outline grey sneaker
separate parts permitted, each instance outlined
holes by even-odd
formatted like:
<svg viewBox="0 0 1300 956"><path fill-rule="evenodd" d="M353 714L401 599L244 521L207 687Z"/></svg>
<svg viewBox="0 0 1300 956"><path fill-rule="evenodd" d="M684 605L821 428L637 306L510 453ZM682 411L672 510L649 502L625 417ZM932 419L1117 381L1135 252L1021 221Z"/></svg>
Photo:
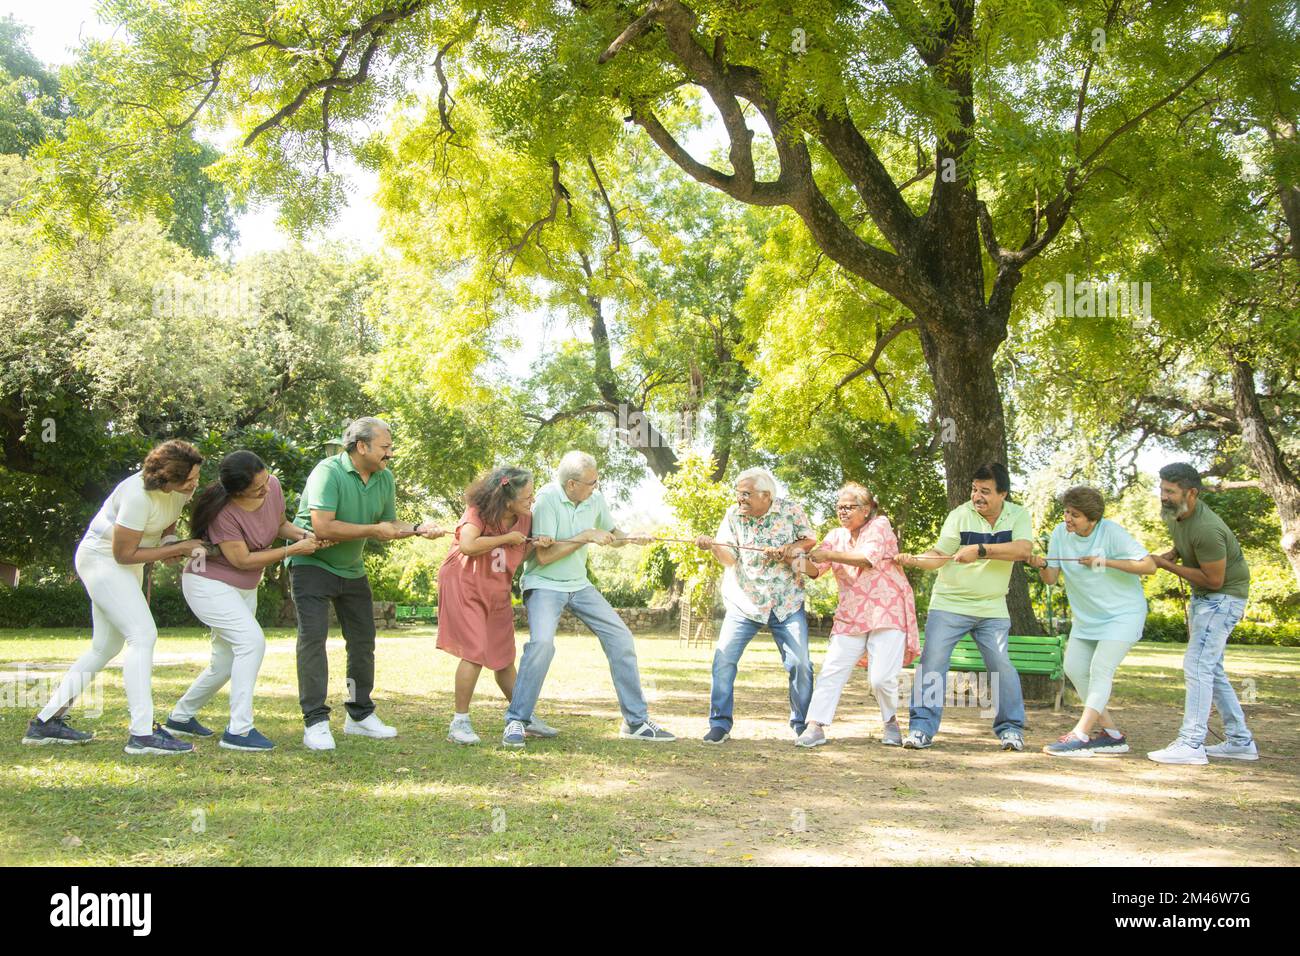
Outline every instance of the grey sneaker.
<svg viewBox="0 0 1300 956"><path fill-rule="evenodd" d="M628 739L634 739L655 742L672 742L676 740L675 736L658 725L652 720L647 720L635 728L630 727L627 723L623 723L620 730L620 737Z"/></svg>
<svg viewBox="0 0 1300 956"><path fill-rule="evenodd" d="M810 748L826 744L828 742L823 729L819 724L809 724L805 730L798 738L795 743L797 747Z"/></svg>
<svg viewBox="0 0 1300 956"><path fill-rule="evenodd" d="M885 724L882 731L881 743L886 746L902 746L902 737L901 730L896 720L892 720Z"/></svg>
<svg viewBox="0 0 1300 956"><path fill-rule="evenodd" d="M523 748L525 745L525 726L522 721L516 720L510 720L506 726L501 739L502 746L516 748Z"/></svg>
<svg viewBox="0 0 1300 956"><path fill-rule="evenodd" d="M1024 741L1023 736L1020 732L1013 730L1004 731L1000 736L1002 751L1009 751L1022 752L1024 749Z"/></svg>
<svg viewBox="0 0 1300 956"><path fill-rule="evenodd" d="M527 737L544 738L553 738L559 735L559 731L544 722L541 718L534 715L529 723L527 724L525 732Z"/></svg>
<svg viewBox="0 0 1300 956"><path fill-rule="evenodd" d="M1225 741L1221 743L1204 748L1208 757L1227 758L1249 761L1259 760L1259 756L1256 743L1253 739L1250 743L1244 746Z"/></svg>
<svg viewBox="0 0 1300 956"><path fill-rule="evenodd" d="M903 741L902 745L904 749L925 749L932 746L932 737L920 731L911 731Z"/></svg>
<svg viewBox="0 0 1300 956"><path fill-rule="evenodd" d="M481 743L480 739L473 729L468 717L452 718L447 739L451 742L463 745L475 745Z"/></svg>

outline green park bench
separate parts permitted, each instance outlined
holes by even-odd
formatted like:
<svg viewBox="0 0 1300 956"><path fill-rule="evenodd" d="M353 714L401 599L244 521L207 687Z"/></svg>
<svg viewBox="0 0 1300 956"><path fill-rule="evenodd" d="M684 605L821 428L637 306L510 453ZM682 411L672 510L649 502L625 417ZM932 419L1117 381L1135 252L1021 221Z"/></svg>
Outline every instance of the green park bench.
<svg viewBox="0 0 1300 956"><path fill-rule="evenodd" d="M409 606L400 604L395 606L395 617L396 621L417 622L422 621L437 622L437 608L433 606Z"/></svg>
<svg viewBox="0 0 1300 956"><path fill-rule="evenodd" d="M1021 636L1011 635L1008 639L1010 660L1020 675L1040 675L1055 686L1054 691L1053 710L1058 713L1062 707L1065 688L1063 662L1067 635ZM972 637L968 634L960 639L954 649L949 667L950 671L983 673L987 670L980 652ZM920 638L923 647L925 636L922 631Z"/></svg>

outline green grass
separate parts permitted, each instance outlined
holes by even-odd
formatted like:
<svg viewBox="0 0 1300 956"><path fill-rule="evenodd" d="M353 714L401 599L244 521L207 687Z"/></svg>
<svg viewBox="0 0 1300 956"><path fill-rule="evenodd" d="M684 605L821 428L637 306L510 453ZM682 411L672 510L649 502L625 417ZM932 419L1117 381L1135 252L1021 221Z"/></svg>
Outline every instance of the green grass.
<svg viewBox="0 0 1300 956"><path fill-rule="evenodd" d="M484 745L465 749L445 741L455 660L435 648L431 628L380 632L376 698L381 717L400 728L397 740L375 741L342 735L342 642L331 641L332 721L339 750L321 755L302 748L291 631L273 630L258 686L256 726L279 745L270 755L229 752L202 740L197 754L176 758L129 758L122 753L128 723L118 667L104 673L102 717L88 717L78 705L69 716L74 726L96 730L96 741L81 747L19 745L32 702L17 699L13 673L41 661L52 679L87 646L85 631L0 631L0 688L8 695L0 708L0 863L36 865L521 864L581 865L657 859L652 848L765 792L769 775L775 787L796 785L809 766L789 745L783 673L769 641L757 639L743 660L736 691L747 729L761 722L766 731L719 750L694 740L707 726L710 648L682 648L673 636L638 637L638 650L652 714L684 739L669 746L618 740L619 718L604 658L590 634L562 634L538 712L563 731L557 740L531 741L522 753L497 746L504 704L489 674L483 676L472 714ZM1126 703L1156 703L1181 710L1180 645L1141 645L1120 673L1115 694ZM202 667L208 650L206 634L196 629L164 630L155 652L154 697L160 721ZM1256 679L1259 703L1293 705L1300 650L1244 646L1229 651L1234 680ZM224 729L228 700L223 692L199 716L216 731ZM1279 805L1287 827L1295 827L1296 804ZM867 714L860 679L853 708ZM814 661L819 663L825 642L814 642Z"/></svg>

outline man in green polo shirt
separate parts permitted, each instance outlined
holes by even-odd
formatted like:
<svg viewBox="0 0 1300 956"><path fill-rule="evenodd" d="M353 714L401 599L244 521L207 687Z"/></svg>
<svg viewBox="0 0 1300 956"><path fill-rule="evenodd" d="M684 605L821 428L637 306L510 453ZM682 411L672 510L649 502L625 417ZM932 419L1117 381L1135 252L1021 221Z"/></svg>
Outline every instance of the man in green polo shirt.
<svg viewBox="0 0 1300 956"><path fill-rule="evenodd" d="M977 468L971 480L971 500L949 512L935 547L921 555L900 554L896 560L900 564L939 570L928 609L922 655L914 672L908 735L902 744L909 749L929 748L941 722L947 674L953 649L967 632L978 646L993 684L996 711L993 728L1006 751L1023 751L1024 705L1019 675L1010 660L1008 650L1010 623L1006 597L1014 562L1028 559L1032 552L1032 524L1027 510L1009 500L1009 473L1003 464L993 463Z"/></svg>
<svg viewBox="0 0 1300 956"><path fill-rule="evenodd" d="M313 750L332 750L336 746L329 727L327 638L329 605L333 603L346 644L348 693L344 733L377 738L395 737L398 732L375 716L373 702L375 633L372 597L362 558L368 538L389 541L418 534L432 539L446 533L431 526L396 521L395 482L388 465L392 449L391 429L380 418L367 417L354 420L344 432L344 452L317 463L309 476L293 523L332 543L310 555L296 555L288 559L298 627L297 664L300 699L305 724L304 745Z"/></svg>
<svg viewBox="0 0 1300 956"><path fill-rule="evenodd" d="M617 546L645 539L625 536L616 526L605 499L596 488L599 482L595 459L583 451L569 451L561 460L555 481L537 492L530 534L555 539L550 548L537 547L523 563L521 585L531 636L524 646L502 738L503 746L524 747L526 728L533 719L533 711L555 651L555 634L561 613L567 609L594 632L606 655L623 719L620 737L651 742L672 742L676 737L650 719L641 686L633 634L608 602L591 583L586 572L586 553L588 544Z"/></svg>
<svg viewBox="0 0 1300 956"><path fill-rule="evenodd" d="M1250 573L1237 538L1219 516L1200 500L1202 484L1199 472L1189 463L1173 463L1160 469L1161 514L1175 544L1171 551L1153 557L1158 567L1188 581L1192 590L1189 642L1184 661L1185 689L1184 719L1177 740L1165 748L1147 754L1153 761L1171 764L1207 764L1209 756L1255 761L1259 754L1238 699L1224 671L1225 648L1231 633L1244 614L1249 591ZM1226 737L1222 744L1204 747L1211 707L1219 709Z"/></svg>

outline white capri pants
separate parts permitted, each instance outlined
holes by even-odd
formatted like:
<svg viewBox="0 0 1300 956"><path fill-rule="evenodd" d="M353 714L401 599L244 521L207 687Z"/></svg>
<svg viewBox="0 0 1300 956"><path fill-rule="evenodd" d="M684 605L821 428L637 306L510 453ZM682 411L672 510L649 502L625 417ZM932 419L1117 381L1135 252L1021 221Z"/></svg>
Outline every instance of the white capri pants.
<svg viewBox="0 0 1300 956"><path fill-rule="evenodd" d="M897 715L899 681L906 644L906 635L899 629L875 629L868 635L832 635L816 681L807 719L826 726L832 722L843 689L865 649L869 656L868 667L869 680L884 723L891 722Z"/></svg>
<svg viewBox="0 0 1300 956"><path fill-rule="evenodd" d="M65 712L79 697L87 684L115 657L125 644L127 649L123 667L123 678L130 717L130 735L147 736L153 732L153 705L151 689L152 662L157 630L142 589L143 564L122 565L110 556L79 546L75 558L75 567L91 599L93 628L91 647L72 666L44 709L38 715L43 722Z"/></svg>
<svg viewBox="0 0 1300 956"><path fill-rule="evenodd" d="M230 685L230 719L228 729L232 735L245 736L253 726L253 700L256 681L265 652L265 636L256 619L257 588L240 589L222 581L187 572L182 577L182 591L190 608L200 621L211 628L212 650L210 663L173 708L170 718L183 722L189 720L229 681Z"/></svg>

